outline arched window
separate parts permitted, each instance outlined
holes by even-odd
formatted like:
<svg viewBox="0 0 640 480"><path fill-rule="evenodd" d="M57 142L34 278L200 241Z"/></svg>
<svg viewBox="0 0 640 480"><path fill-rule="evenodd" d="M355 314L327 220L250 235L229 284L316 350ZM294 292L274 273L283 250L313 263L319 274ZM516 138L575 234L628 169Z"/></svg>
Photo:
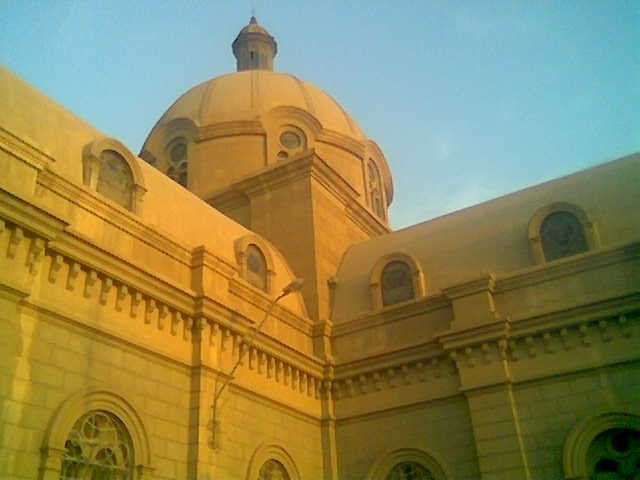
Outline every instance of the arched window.
<svg viewBox="0 0 640 480"><path fill-rule="evenodd" d="M386 480L435 480L435 478L431 472L424 466L416 462L409 461L396 464L387 475Z"/></svg>
<svg viewBox="0 0 640 480"><path fill-rule="evenodd" d="M629 429L616 428L605 431L597 436L590 444L587 455L587 469L590 479L597 480L619 480L640 478L640 432Z"/></svg>
<svg viewBox="0 0 640 480"><path fill-rule="evenodd" d="M290 480L290 477L286 469L280 461L273 459L269 459L264 463L260 469L258 477L256 480Z"/></svg>
<svg viewBox="0 0 640 480"><path fill-rule="evenodd" d="M122 423L116 416L104 411L91 411L78 419L69 433L65 445L65 451L62 457L61 473L60 480L131 480L133 476L133 461L134 457L131 437Z"/></svg>
<svg viewBox="0 0 640 480"><path fill-rule="evenodd" d="M246 279L250 284L264 291L267 291L267 266L265 257L261 250L256 245L252 244L247 247L245 255L246 267L245 269Z"/></svg>
<svg viewBox="0 0 640 480"><path fill-rule="evenodd" d="M100 166L96 190L101 194L127 209L132 210L133 178L132 173L127 162L120 154L113 150L104 150L100 155Z"/></svg>
<svg viewBox="0 0 640 480"><path fill-rule="evenodd" d="M540 234L545 260L550 261L584 252L588 250L588 246L582 224L574 214L566 211L556 211L546 216L540 227Z"/></svg>
<svg viewBox="0 0 640 480"><path fill-rule="evenodd" d="M383 306L391 305L413 299L415 297L415 293L411 270L407 263L400 261L392 261L385 266L382 272L380 280Z"/></svg>
<svg viewBox="0 0 640 480"><path fill-rule="evenodd" d="M378 168L372 160L369 160L367 166L369 191L371 210L379 217L383 219L385 218L385 214L382 190L382 183Z"/></svg>
<svg viewBox="0 0 640 480"><path fill-rule="evenodd" d="M138 159L118 140L111 138L97 138L84 146L82 154L83 168L83 182L86 187L126 209L140 214L142 206L142 198L146 190L144 186L144 179L138 163Z"/></svg>
<svg viewBox="0 0 640 480"><path fill-rule="evenodd" d="M280 149L277 155L277 158L284 159L301 152L307 148L307 141L305 133L301 129L291 125L283 127L278 139Z"/></svg>
<svg viewBox="0 0 640 480"><path fill-rule="evenodd" d="M420 449L408 448L403 448L388 453L377 461L373 466L366 479L369 480L445 480L451 477L445 469L442 461L438 459L433 452L428 452Z"/></svg>
<svg viewBox="0 0 640 480"><path fill-rule="evenodd" d="M187 144L185 138L179 138L173 142L169 150L169 167L167 171L167 175L182 186L186 188L188 184L188 165Z"/></svg>

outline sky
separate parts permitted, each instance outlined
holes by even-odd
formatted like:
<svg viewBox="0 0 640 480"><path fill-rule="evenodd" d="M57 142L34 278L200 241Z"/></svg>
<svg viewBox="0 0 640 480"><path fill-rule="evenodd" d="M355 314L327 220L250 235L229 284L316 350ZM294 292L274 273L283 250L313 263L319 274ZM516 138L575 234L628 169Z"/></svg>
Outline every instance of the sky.
<svg viewBox="0 0 640 480"><path fill-rule="evenodd" d="M636 1L601 0L560 1L381 1L278 1L58 0L0 0L0 62L110 137L118 138L136 154L158 118L181 94L204 80L236 70L230 44L253 13L279 42L275 68L313 83L337 99L384 152L394 176L395 196L390 211L392 228L401 228L640 150L640 3Z"/></svg>

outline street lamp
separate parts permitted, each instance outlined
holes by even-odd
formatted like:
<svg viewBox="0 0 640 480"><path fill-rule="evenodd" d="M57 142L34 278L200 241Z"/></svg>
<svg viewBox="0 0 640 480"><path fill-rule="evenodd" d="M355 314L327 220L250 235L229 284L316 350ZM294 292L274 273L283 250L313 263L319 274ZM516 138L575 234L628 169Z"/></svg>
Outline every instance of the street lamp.
<svg viewBox="0 0 640 480"><path fill-rule="evenodd" d="M216 413L218 400L225 389L234 377L233 375L241 363L245 352L249 351L254 342L257 335L270 315L272 310L279 300L292 293L300 291L304 282L302 278L296 278L284 287L279 295L271 302L260 323L255 327L251 327L252 331L247 337L244 348L240 347L239 357L229 373L228 377L215 394L212 407L213 411L213 443L214 449L216 440L215 435L217 426Z"/></svg>

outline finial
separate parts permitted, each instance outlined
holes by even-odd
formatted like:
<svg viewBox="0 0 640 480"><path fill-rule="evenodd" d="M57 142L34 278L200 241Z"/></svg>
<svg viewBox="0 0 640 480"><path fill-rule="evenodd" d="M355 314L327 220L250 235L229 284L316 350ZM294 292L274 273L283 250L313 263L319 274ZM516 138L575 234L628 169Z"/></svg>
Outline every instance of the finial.
<svg viewBox="0 0 640 480"><path fill-rule="evenodd" d="M273 60L277 53L277 44L275 40L263 26L259 25L255 15L252 15L249 24L242 28L238 35L232 44L232 50L237 60L237 71L254 70L266 70L273 71Z"/></svg>

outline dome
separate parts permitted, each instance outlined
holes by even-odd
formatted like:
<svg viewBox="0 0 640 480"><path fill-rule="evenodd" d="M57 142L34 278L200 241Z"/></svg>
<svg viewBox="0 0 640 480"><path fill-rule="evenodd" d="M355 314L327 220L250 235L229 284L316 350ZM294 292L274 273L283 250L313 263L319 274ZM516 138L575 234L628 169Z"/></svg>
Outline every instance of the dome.
<svg viewBox="0 0 640 480"><path fill-rule="evenodd" d="M206 127L228 122L245 121L260 121L263 115L279 107L290 107L304 111L320 123L323 130L329 130L360 141L367 139L353 118L343 109L341 105L325 92L309 83L301 80L292 75L264 70L248 70L216 77L193 88L180 97L161 118L156 128L177 119L189 119L199 128Z"/></svg>
<svg viewBox="0 0 640 480"><path fill-rule="evenodd" d="M242 29L232 44L232 49L237 61L237 72L215 77L192 88L177 99L161 117L145 141L140 156L202 198L209 200L242 179L260 173L285 161L311 155L317 156L345 183L346 193L368 208L375 210L378 218L387 222L385 207L392 201L393 189L391 174L382 152L374 142L367 138L356 122L337 101L321 89L292 75L273 71L273 61L277 52L276 40L254 18Z"/></svg>

